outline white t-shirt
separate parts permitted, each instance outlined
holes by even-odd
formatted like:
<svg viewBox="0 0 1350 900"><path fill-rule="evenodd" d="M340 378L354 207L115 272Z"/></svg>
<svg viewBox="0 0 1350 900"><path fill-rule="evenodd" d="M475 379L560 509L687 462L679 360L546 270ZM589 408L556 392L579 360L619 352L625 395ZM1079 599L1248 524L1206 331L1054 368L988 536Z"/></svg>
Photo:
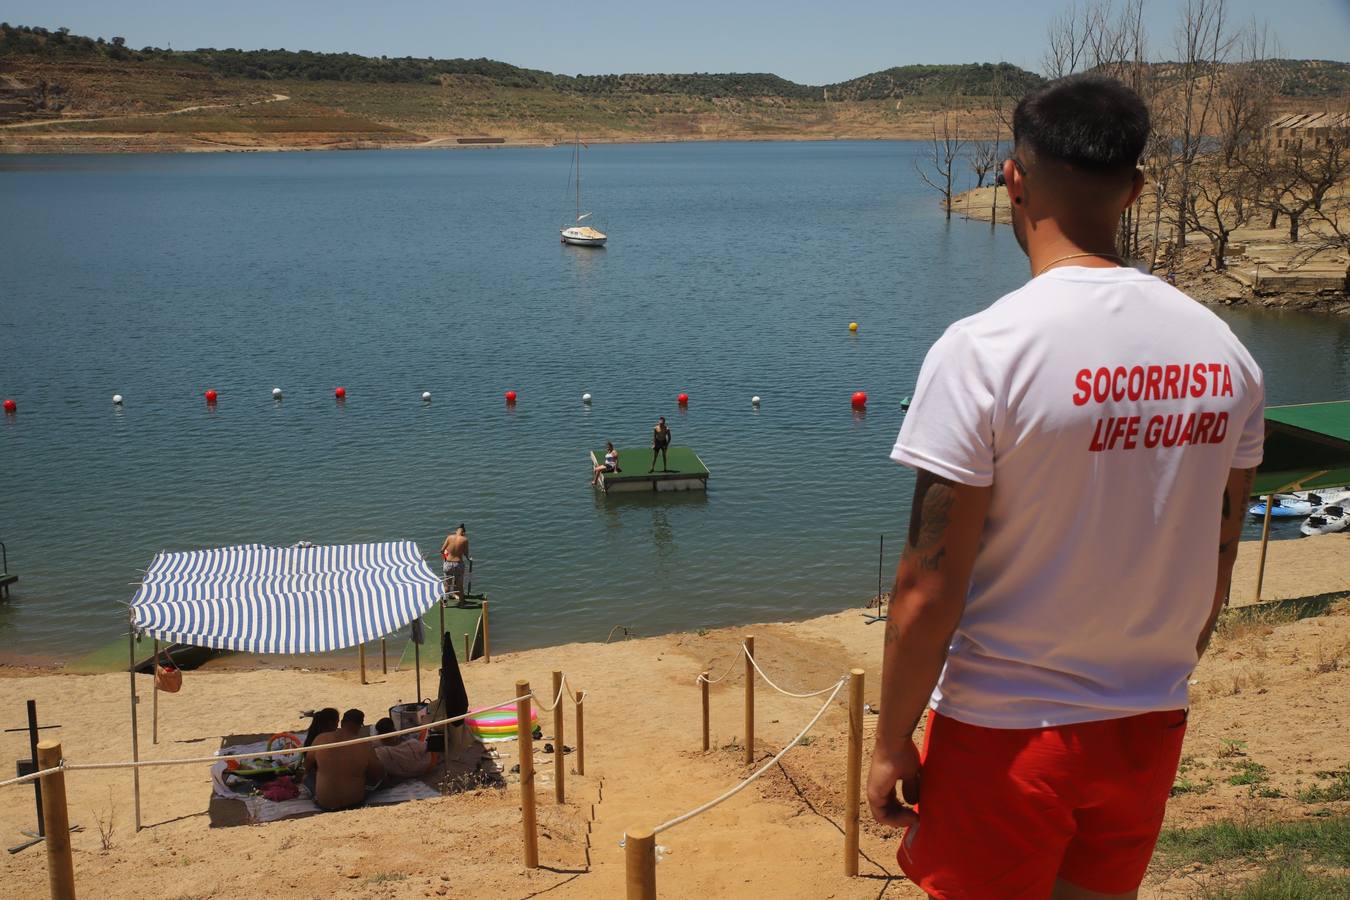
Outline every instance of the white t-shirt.
<svg viewBox="0 0 1350 900"><path fill-rule="evenodd" d="M1222 495L1231 468L1255 467L1262 459L1264 395L1261 371L1230 329L1210 311L1162 281L1133 269L1071 267L1053 269L975 315L957 322L930 349L891 459L961 483L995 487L966 605L930 704L940 713L976 726L1003 728L1045 727L1187 707L1187 679L1197 663L1195 646L1210 612L1215 589Z"/></svg>

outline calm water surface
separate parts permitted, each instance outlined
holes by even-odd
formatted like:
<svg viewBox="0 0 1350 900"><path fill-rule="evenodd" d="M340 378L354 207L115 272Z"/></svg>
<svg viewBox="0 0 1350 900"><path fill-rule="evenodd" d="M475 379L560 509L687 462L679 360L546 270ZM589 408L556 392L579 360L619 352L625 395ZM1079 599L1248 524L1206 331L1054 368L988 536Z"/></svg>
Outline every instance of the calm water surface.
<svg viewBox="0 0 1350 900"><path fill-rule="evenodd" d="M505 650L603 637L618 623L641 633L806 616L860 604L876 590L877 534L892 534L886 565L893 566L913 478L886 459L925 350L947 325L1023 282L1027 267L1008 229L943 218L912 172L917 145L883 142L598 146L585 153L586 202L612 240L602 251L561 247L555 231L571 207L566 185L571 150L18 157L0 163L0 395L19 400L19 415L0 420L0 536L22 581L0 612L0 638L8 654L67 656L122 634L131 586L156 551L249 542L282 544L412 538L430 555L451 525L468 522L479 587L494 599L494 638ZM1290 314L1223 312L1268 372L1272 403L1350 396L1350 322ZM641 445L658 414L713 470L708 494L604 499L587 487L589 447ZM859 388L870 394L867 414L854 415L847 400ZM214 410L201 400L207 387L220 392ZM520 392L514 410L501 401L507 388ZM674 404L681 390L693 398L686 413Z"/></svg>

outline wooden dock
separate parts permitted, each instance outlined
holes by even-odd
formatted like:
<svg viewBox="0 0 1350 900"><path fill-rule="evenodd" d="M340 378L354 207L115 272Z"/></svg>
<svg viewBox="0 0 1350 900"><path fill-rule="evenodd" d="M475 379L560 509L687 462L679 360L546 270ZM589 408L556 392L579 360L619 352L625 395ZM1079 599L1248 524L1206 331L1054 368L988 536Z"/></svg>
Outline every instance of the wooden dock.
<svg viewBox="0 0 1350 900"><path fill-rule="evenodd" d="M705 491L710 472L699 456L689 447L672 446L667 450L668 468L648 472L652 462L652 448L618 448L620 472L601 474L599 487L607 493L684 491ZM599 465L604 456L605 450L593 450L590 454L593 466Z"/></svg>

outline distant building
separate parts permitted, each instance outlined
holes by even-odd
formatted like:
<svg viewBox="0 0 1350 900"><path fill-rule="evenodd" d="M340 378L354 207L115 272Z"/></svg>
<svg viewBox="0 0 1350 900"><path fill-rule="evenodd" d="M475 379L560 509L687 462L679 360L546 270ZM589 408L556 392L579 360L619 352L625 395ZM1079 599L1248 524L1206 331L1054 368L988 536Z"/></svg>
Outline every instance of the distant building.
<svg viewBox="0 0 1350 900"><path fill-rule="evenodd" d="M1305 145L1315 149L1321 147L1330 140L1338 140L1343 144L1350 139L1350 112L1322 112L1287 113L1273 121L1266 129L1266 141L1276 149L1295 149Z"/></svg>

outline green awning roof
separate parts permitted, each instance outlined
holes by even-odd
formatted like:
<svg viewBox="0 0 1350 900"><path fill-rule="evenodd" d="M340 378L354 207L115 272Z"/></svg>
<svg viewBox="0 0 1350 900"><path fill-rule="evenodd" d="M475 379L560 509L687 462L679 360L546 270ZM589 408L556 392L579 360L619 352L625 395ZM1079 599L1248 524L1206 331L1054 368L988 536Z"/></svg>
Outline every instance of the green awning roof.
<svg viewBox="0 0 1350 900"><path fill-rule="evenodd" d="M1266 409L1266 432L1263 461L1258 470L1253 489L1253 496L1267 493L1350 485L1350 400L1274 407Z"/></svg>

